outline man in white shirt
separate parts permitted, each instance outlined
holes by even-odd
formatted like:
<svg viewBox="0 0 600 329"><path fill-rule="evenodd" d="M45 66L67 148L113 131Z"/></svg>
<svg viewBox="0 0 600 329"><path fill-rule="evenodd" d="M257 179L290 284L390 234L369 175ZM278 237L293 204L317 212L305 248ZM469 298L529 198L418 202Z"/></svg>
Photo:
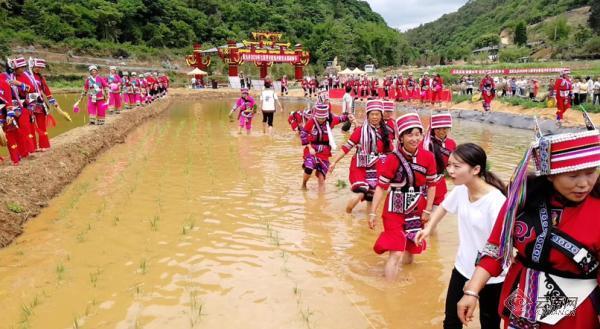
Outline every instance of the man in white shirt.
<svg viewBox="0 0 600 329"><path fill-rule="evenodd" d="M283 111L283 107L279 101L277 95L273 89L271 80L267 78L264 83L264 89L261 94L260 98L261 110L263 118L263 133L266 133L266 128L268 124L269 135L273 135L273 124L274 114L276 111L276 105L279 107L280 111Z"/></svg>
<svg viewBox="0 0 600 329"><path fill-rule="evenodd" d="M597 77L597 79L595 83L594 81L593 95L593 99L592 103L595 105L600 105L600 77Z"/></svg>
<svg viewBox="0 0 600 329"><path fill-rule="evenodd" d="M342 99L342 113L345 114L350 114L354 115L355 114L354 105L354 100L352 96L351 95L352 87L348 85L348 86L345 87L345 93ZM347 120L342 127L342 131L349 131L351 127L351 122Z"/></svg>
<svg viewBox="0 0 600 329"><path fill-rule="evenodd" d="M589 75L586 79L587 84L588 96L588 102L593 102L594 86L594 82L593 80Z"/></svg>

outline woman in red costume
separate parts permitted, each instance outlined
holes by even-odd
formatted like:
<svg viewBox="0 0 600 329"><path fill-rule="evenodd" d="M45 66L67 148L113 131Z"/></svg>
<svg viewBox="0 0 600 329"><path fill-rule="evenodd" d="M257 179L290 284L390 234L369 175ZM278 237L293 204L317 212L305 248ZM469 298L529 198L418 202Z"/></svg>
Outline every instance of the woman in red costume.
<svg viewBox="0 0 600 329"><path fill-rule="evenodd" d="M342 151L335 158L329 169L332 173L336 165L347 153L354 148L358 150L351 159L349 178L351 185L351 190L358 195L351 199L345 209L349 214L360 201L367 201L367 211L371 212L371 203L377 182L377 166L380 159L393 150L393 140L383 120L383 103L379 100L368 100L366 108L367 120L360 126L355 129L349 139L342 147Z"/></svg>
<svg viewBox="0 0 600 329"><path fill-rule="evenodd" d="M377 188L373 198L373 211L383 201L386 190L391 189L386 197L382 215L384 231L380 235L374 245L374 250L378 255L389 251L389 257L385 265L384 271L386 279L392 280L396 278L400 261L404 264L412 263L414 254L419 254L426 249L425 243L417 246L415 238L417 233L423 228L424 223L428 221L433 207L433 198L426 195L435 195L435 185L438 178L434 157L432 153L423 149L419 146L423 129L419 116L415 113L408 113L397 119L396 124L398 128L399 137L396 151L387 156L380 168ZM376 223L376 215L374 211L369 214L369 227L374 230Z"/></svg>
<svg viewBox="0 0 600 329"><path fill-rule="evenodd" d="M476 271L464 287L464 295L458 304L458 314L464 324L471 322L478 299L478 293L491 277L499 275L503 264L511 264L503 287L498 309L506 328L600 329L598 314L600 291L598 284L598 274L600 250L600 185L598 169L600 165L600 134L584 112L587 127L586 131L544 136L538 135L537 141L531 146L515 171L507 200L502 209L487 243ZM527 176L527 166L533 156L536 169L535 175Z"/></svg>

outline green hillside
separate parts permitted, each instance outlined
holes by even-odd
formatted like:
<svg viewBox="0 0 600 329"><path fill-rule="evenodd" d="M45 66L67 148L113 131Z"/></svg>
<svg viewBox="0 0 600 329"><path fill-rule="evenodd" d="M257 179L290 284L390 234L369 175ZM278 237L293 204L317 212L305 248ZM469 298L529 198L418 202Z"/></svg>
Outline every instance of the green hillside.
<svg viewBox="0 0 600 329"><path fill-rule="evenodd" d="M388 26L379 14L374 13L366 2L355 0L255 0L85 0L60 1L52 0L22 0L18 1L0 1L0 52L6 53L10 47L16 44L68 49L78 54L87 54L121 56L154 56L174 52L180 54L191 49L191 44L197 40L207 46L222 45L229 39L248 38L250 32L259 30L285 32L284 37L293 43L303 43L313 56L313 63L322 64L336 56L343 64L360 65L371 62L380 65L392 65L408 62L412 53L402 35Z"/></svg>
<svg viewBox="0 0 600 329"><path fill-rule="evenodd" d="M593 4L595 0L470 0L456 12L445 15L433 22L422 25L405 33L409 43L418 49L421 57L434 54L443 55L447 59L462 59L469 55L473 49L500 43L500 33L504 30L509 31L512 39L520 24L522 29L528 26L536 26L536 36L542 35L547 43L559 48L583 47L585 42L589 42L594 36L598 37L598 29L594 33L587 23L583 26L568 26L564 19L559 18L548 22L543 22L546 18L563 14L570 10ZM540 30L558 31L559 35L545 35L550 33L540 33ZM597 2L591 10L596 11L596 15L600 15ZM525 38L520 42L524 45L528 41L539 41Z"/></svg>

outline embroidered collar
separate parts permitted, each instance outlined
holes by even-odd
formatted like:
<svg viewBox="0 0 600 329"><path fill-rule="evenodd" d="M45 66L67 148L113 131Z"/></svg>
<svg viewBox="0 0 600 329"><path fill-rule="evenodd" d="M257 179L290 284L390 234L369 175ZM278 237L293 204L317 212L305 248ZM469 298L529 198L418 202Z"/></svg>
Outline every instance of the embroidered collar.
<svg viewBox="0 0 600 329"><path fill-rule="evenodd" d="M416 163L416 161L419 150L418 147L415 151L414 154L409 152L408 149L407 151L403 145L401 148L403 154L407 160L411 160L414 163Z"/></svg>
<svg viewBox="0 0 600 329"><path fill-rule="evenodd" d="M441 139L436 136L432 134L433 136L433 140L437 141L443 144L447 141L447 137L443 139Z"/></svg>

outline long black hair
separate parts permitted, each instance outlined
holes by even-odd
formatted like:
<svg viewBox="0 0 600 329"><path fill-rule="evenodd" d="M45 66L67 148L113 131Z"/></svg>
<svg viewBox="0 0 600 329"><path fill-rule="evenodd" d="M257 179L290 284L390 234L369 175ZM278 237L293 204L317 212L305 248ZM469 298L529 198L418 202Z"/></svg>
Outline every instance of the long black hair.
<svg viewBox="0 0 600 329"><path fill-rule="evenodd" d="M391 149L390 145L389 132L386 126L387 125L383 119L383 114L382 117L382 121L381 125L382 129L382 141L384 145L384 153L385 151L385 150L389 150Z"/></svg>
<svg viewBox="0 0 600 329"><path fill-rule="evenodd" d="M435 129L432 129L431 132L430 146L435 158L436 164L436 168L437 174L443 174L445 169L445 166L443 154L441 150L441 144L436 141L435 132L434 134Z"/></svg>
<svg viewBox="0 0 600 329"><path fill-rule="evenodd" d="M381 112L381 120L380 125L382 133L381 133L383 145L384 145L384 152L391 149L390 144L389 133L387 127L387 125L383 117L383 112ZM368 116L367 118L367 123L368 121Z"/></svg>
<svg viewBox="0 0 600 329"><path fill-rule="evenodd" d="M482 178L486 183L491 185L498 189L505 195L507 194L507 186L497 175L487 170L487 156L484 150L479 145L472 143L465 143L457 146L456 150L452 152L452 155L458 158L471 167L479 166L480 170L478 176Z"/></svg>

